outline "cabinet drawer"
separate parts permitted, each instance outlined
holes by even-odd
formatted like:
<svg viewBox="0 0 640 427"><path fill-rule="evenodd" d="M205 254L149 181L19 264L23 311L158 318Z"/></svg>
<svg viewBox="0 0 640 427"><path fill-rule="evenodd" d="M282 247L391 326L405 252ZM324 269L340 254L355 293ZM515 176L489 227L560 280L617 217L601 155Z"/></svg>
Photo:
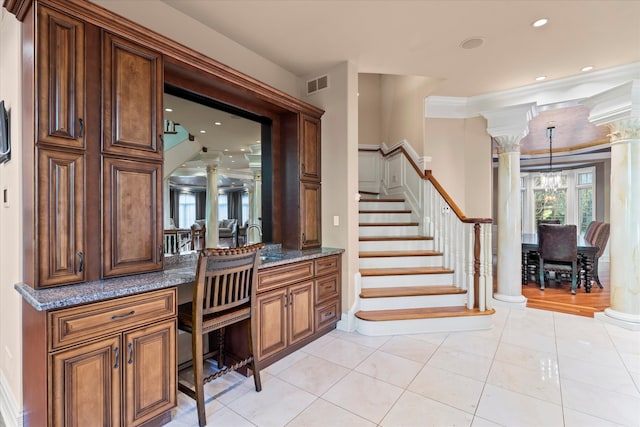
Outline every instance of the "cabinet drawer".
<svg viewBox="0 0 640 427"><path fill-rule="evenodd" d="M337 256L330 256L326 257L319 258L315 260L315 275L318 276L335 272L337 272L339 268L339 261Z"/></svg>
<svg viewBox="0 0 640 427"><path fill-rule="evenodd" d="M301 262L295 263L259 270L258 275L258 285L257 290L258 292L263 291L309 279L313 276L313 261L305 261Z"/></svg>
<svg viewBox="0 0 640 427"><path fill-rule="evenodd" d="M315 312L315 321L316 331L320 330L326 327L335 322L339 319L339 315L340 305L339 301L336 299L320 306L316 307Z"/></svg>
<svg viewBox="0 0 640 427"><path fill-rule="evenodd" d="M55 311L48 313L49 346L51 350L138 326L164 318L176 315L176 289L172 288L96 303Z"/></svg>
<svg viewBox="0 0 640 427"><path fill-rule="evenodd" d="M339 281L338 274L333 274L333 275L324 277L316 280L315 293L315 303L318 304L331 299L339 297Z"/></svg>

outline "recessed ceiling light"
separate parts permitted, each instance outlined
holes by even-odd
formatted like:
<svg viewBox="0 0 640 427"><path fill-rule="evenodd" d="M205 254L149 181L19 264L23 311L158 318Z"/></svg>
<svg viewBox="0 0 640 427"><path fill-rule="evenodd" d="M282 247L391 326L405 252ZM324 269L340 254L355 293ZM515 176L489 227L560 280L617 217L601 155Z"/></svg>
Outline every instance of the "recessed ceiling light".
<svg viewBox="0 0 640 427"><path fill-rule="evenodd" d="M214 124L217 126L219 126L223 123L219 122L216 122Z"/></svg>
<svg viewBox="0 0 640 427"><path fill-rule="evenodd" d="M541 81L546 79L546 76L538 76L540 77L536 77L535 80L537 81Z"/></svg>
<svg viewBox="0 0 640 427"><path fill-rule="evenodd" d="M581 70L582 72L591 71L593 68L593 66L585 66L587 67L583 67Z"/></svg>
<svg viewBox="0 0 640 427"><path fill-rule="evenodd" d="M542 18L535 21L531 24L534 28L538 28L543 26L547 24L548 23L548 19L546 18Z"/></svg>
<svg viewBox="0 0 640 427"><path fill-rule="evenodd" d="M227 148L226 147L223 151L227 152L228 151L230 150Z"/></svg>
<svg viewBox="0 0 640 427"><path fill-rule="evenodd" d="M484 43L484 39L480 37L472 37L462 41L459 46L464 49L474 49L479 47Z"/></svg>
<svg viewBox="0 0 640 427"><path fill-rule="evenodd" d="M256 140L256 143L261 143L261 140Z"/></svg>
<svg viewBox="0 0 640 427"><path fill-rule="evenodd" d="M171 108L165 108L165 111L167 112L171 112L174 110Z"/></svg>
<svg viewBox="0 0 640 427"><path fill-rule="evenodd" d="M243 152L246 150L243 148L241 148L240 151Z"/></svg>
<svg viewBox="0 0 640 427"><path fill-rule="evenodd" d="M200 130L200 134L201 133L203 134L207 132L204 130Z"/></svg>
<svg viewBox="0 0 640 427"><path fill-rule="evenodd" d="M227 156L230 158L231 158L234 156L232 155Z"/></svg>

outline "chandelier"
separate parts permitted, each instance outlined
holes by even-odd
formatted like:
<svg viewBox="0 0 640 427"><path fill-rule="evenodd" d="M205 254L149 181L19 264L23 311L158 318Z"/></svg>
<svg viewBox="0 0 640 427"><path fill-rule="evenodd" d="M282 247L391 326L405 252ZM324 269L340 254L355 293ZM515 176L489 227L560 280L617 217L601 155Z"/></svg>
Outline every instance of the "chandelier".
<svg viewBox="0 0 640 427"><path fill-rule="evenodd" d="M553 172L552 167L552 143L554 126L548 126L547 129L547 135L549 142L549 167L548 172L541 174L541 184L546 193L554 193L560 187L561 183L561 172Z"/></svg>

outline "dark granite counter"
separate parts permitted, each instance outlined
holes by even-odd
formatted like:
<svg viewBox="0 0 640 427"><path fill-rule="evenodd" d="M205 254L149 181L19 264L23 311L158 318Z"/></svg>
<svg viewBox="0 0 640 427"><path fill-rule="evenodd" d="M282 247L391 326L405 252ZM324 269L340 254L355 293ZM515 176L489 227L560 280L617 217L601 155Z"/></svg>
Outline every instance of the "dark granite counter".
<svg viewBox="0 0 640 427"><path fill-rule="evenodd" d="M36 310L41 311L67 307L75 305L90 303L160 289L176 286L193 282L195 278L195 266L197 259L197 253L191 253L164 257L165 270L161 271L94 281L39 290L34 289L25 283L18 283L14 287ZM302 250L292 250L282 249L278 246L269 245L261 254L260 269L343 253L344 249L330 248L322 248Z"/></svg>

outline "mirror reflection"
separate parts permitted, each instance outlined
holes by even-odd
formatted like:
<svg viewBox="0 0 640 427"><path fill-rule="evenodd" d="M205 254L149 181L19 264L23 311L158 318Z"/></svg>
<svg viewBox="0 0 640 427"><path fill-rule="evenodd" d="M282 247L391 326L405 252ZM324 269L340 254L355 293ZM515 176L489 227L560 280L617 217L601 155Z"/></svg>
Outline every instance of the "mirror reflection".
<svg viewBox="0 0 640 427"><path fill-rule="evenodd" d="M165 253L172 254L210 247L235 247L261 241L261 199L262 185L261 144L261 124L238 115L169 93L164 93L164 209Z"/></svg>

